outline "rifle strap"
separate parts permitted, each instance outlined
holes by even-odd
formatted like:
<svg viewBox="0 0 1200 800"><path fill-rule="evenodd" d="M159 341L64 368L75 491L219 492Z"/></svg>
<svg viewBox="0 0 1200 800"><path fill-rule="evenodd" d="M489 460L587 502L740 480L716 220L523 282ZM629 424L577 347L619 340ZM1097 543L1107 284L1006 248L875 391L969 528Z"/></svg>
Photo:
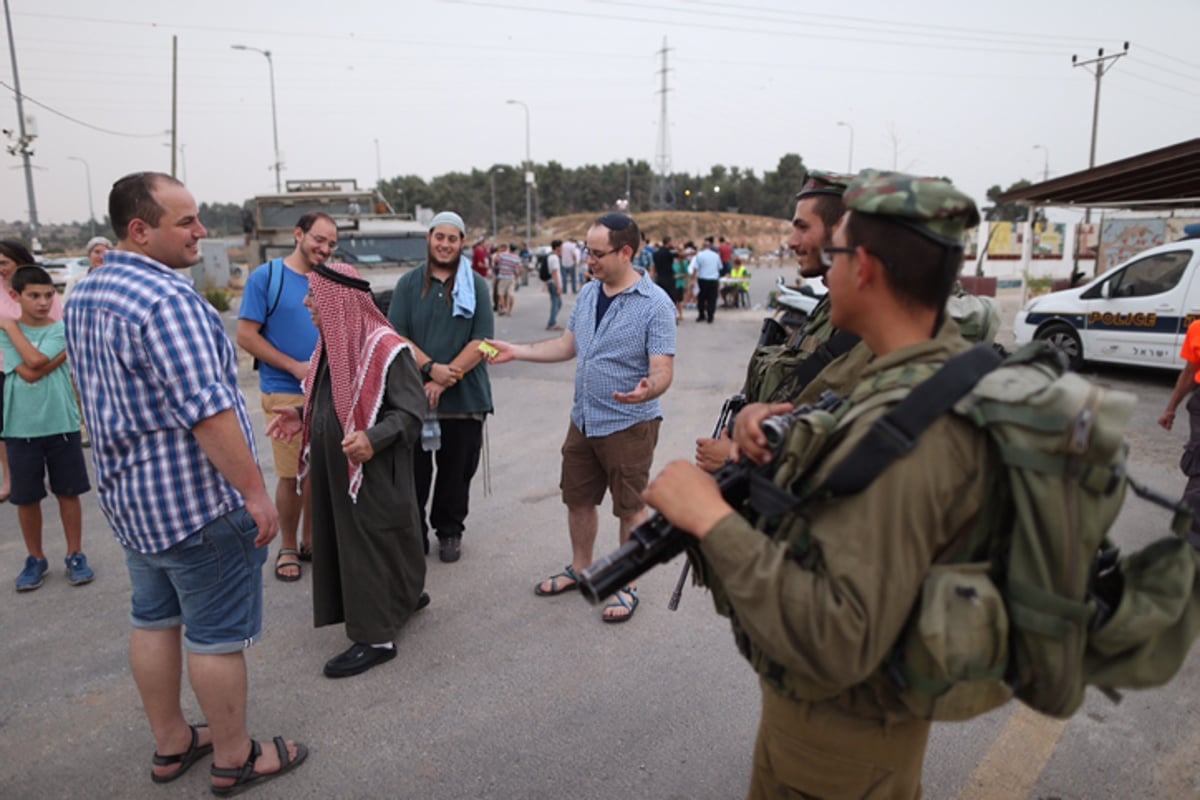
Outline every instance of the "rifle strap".
<svg viewBox="0 0 1200 800"><path fill-rule="evenodd" d="M786 402L790 397L778 397L779 391L786 387L788 394L797 393L804 388L830 363L851 350L860 341L860 337L845 331L837 331L830 339L823 343L806 359L800 362L792 371L790 380L783 380L772 401Z"/></svg>
<svg viewBox="0 0 1200 800"><path fill-rule="evenodd" d="M867 434L835 468L815 494L838 496L854 494L867 487L889 466L912 450L922 433L972 389L982 377L1000 364L1001 358L989 344L979 344L951 358L933 376L914 387L903 400L873 422Z"/></svg>

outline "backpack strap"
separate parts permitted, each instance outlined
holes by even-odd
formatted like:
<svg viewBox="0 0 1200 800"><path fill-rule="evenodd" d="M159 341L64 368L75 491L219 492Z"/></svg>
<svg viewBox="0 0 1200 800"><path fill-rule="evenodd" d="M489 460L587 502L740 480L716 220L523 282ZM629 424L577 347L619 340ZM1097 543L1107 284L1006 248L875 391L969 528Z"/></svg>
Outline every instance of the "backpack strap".
<svg viewBox="0 0 1200 800"><path fill-rule="evenodd" d="M988 344L979 344L947 361L933 376L914 387L898 404L873 422L867 434L837 466L817 491L835 496L855 494L868 486L891 464L912 450L920 436L931 424L948 411L977 384L981 378L1001 363L1001 357Z"/></svg>
<svg viewBox="0 0 1200 800"><path fill-rule="evenodd" d="M268 307L264 321L264 326L276 310L280 302L281 297L285 280L285 276L284 272L287 268L283 263L283 258L273 258L268 265L268 282L267 293L268 299L271 295L271 288L275 283L276 266L278 267L279 277L278 284L274 294L274 299Z"/></svg>
<svg viewBox="0 0 1200 800"><path fill-rule="evenodd" d="M787 385L799 388L806 387L826 366L839 357L850 351L861 340L857 335L844 331L837 331L829 340L823 343L814 351L810 357L800 362L792 373L793 378Z"/></svg>

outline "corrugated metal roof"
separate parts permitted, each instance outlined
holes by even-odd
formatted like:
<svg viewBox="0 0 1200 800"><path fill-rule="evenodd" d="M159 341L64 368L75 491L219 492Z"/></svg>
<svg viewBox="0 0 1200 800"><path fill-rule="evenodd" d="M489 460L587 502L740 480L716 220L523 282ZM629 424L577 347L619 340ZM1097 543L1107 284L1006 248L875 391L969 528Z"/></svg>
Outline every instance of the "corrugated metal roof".
<svg viewBox="0 0 1200 800"><path fill-rule="evenodd" d="M1191 140L1036 184L1000 195L1000 202L1019 202L1033 205L1113 208L1143 210L1188 207L1200 207L1200 137Z"/></svg>

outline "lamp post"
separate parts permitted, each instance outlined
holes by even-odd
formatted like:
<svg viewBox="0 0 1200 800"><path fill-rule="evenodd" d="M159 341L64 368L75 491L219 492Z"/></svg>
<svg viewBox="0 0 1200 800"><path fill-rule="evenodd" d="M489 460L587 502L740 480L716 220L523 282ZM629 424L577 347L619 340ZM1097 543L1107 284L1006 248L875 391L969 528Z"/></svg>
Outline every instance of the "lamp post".
<svg viewBox="0 0 1200 800"><path fill-rule="evenodd" d="M534 180L532 169L532 161L530 153L530 111L527 104L519 100L509 99L506 104L522 106L525 113L526 152L525 173L526 201L526 236L525 247L529 250L531 242L531 220L532 216L531 193Z"/></svg>
<svg viewBox="0 0 1200 800"><path fill-rule="evenodd" d="M849 144L848 167L848 173L853 173L854 134L854 129L852 125L844 121L839 121L835 124L840 127L846 127L849 131Z"/></svg>
<svg viewBox="0 0 1200 800"><path fill-rule="evenodd" d="M91 178L90 177L90 167L88 163L84 158L75 156L67 156L68 160L78 161L84 165L85 171L87 195L89 211L89 228L91 237L95 237L95 222L96 222L93 203Z"/></svg>
<svg viewBox="0 0 1200 800"><path fill-rule="evenodd" d="M1034 144L1033 149L1037 150L1039 149L1043 151L1044 157L1043 182L1048 181L1048 149L1046 146L1039 144Z"/></svg>
<svg viewBox="0 0 1200 800"><path fill-rule="evenodd" d="M494 167L489 171L491 194L491 204L492 224L493 242L498 238L497 214L496 209L495 174L498 172L505 172L505 167Z"/></svg>
<svg viewBox="0 0 1200 800"><path fill-rule="evenodd" d="M281 165L278 138L275 87L272 57L270 51L235 43L231 48L237 50L258 52L263 55L267 60L269 68L272 114L274 153L274 168L276 180L276 193L282 193L280 173Z"/></svg>

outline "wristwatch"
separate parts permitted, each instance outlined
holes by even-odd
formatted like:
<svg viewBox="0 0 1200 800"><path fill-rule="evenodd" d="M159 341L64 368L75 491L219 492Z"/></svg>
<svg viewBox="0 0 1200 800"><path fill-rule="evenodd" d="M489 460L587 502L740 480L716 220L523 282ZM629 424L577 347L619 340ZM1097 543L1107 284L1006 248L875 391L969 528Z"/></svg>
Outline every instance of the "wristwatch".
<svg viewBox="0 0 1200 800"><path fill-rule="evenodd" d="M432 359L430 359L419 369L425 381L428 381L432 379L432 370L434 363Z"/></svg>

